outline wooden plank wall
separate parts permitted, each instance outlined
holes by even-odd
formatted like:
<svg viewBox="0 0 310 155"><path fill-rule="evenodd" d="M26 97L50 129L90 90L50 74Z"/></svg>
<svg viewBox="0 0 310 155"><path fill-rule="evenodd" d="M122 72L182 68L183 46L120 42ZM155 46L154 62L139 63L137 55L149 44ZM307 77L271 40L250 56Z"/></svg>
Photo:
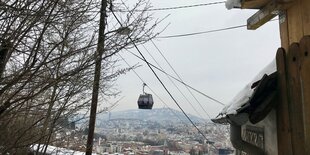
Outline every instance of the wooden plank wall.
<svg viewBox="0 0 310 155"><path fill-rule="evenodd" d="M289 46L287 51L283 48L278 49L276 58L277 62L277 66L279 78L279 99L280 101L277 108L277 114L278 118L277 122L278 128L278 149L279 155L306 155L310 154L310 83L310 40L310 36L304 36L299 43L294 43Z"/></svg>

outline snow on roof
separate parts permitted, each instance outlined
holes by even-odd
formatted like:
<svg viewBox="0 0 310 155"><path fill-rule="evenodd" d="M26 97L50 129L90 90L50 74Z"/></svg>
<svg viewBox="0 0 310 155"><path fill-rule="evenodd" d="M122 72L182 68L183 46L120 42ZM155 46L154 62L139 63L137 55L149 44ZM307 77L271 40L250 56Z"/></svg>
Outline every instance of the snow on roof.
<svg viewBox="0 0 310 155"><path fill-rule="evenodd" d="M253 90L251 87L253 83L259 81L265 74L269 75L276 71L276 63L274 59L273 61L266 66L263 70L256 75L254 79L243 88L233 99L230 103L225 106L220 114L224 115L233 114L237 114L237 110L241 108L243 105L247 103L254 92L254 88Z"/></svg>
<svg viewBox="0 0 310 155"><path fill-rule="evenodd" d="M229 10L233 8L240 8L241 6L241 0L227 0L225 3L226 8Z"/></svg>
<svg viewBox="0 0 310 155"><path fill-rule="evenodd" d="M55 155L85 155L85 152L76 151L74 150L70 150L65 148L57 147L49 145L47 147L46 154ZM36 151L38 148L39 147L39 152L43 152L42 148L46 145L41 144L40 147L39 146L39 144L35 144L31 146L31 150L34 151ZM92 155L97 155L96 153L92 153Z"/></svg>

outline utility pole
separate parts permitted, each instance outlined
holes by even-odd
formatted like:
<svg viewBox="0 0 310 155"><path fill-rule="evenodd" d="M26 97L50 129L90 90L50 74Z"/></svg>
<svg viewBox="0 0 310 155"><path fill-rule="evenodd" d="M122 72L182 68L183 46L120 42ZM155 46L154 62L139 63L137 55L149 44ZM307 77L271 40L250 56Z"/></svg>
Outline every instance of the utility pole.
<svg viewBox="0 0 310 155"><path fill-rule="evenodd" d="M86 150L86 155L90 155L92 154L93 142L95 125L96 119L96 115L98 99L100 81L101 69L102 56L104 52L105 42L105 36L104 34L105 30L107 13L106 12L107 4L107 0L102 0L101 3L100 15L99 28L98 40L97 49L94 56L95 56L95 72L93 84L92 98L91 103L91 107L89 123L88 137L87 141Z"/></svg>

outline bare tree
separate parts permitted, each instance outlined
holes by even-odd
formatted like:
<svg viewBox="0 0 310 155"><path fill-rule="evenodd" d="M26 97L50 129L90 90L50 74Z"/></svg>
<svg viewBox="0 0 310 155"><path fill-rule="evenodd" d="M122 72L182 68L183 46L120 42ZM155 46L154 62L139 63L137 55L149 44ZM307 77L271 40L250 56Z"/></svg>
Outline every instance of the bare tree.
<svg viewBox="0 0 310 155"><path fill-rule="evenodd" d="M46 146L55 140L54 135L57 131L62 130L62 121L81 113L89 111L91 98L96 57L94 55L97 46L100 0L57 0L45 1L29 0L25 1L11 0L0 1L0 126L0 153L19 153L35 143ZM112 89L115 79L132 68L119 69L115 67L118 61L113 55L125 48L132 48L132 43L143 43L154 36L153 31L157 21L151 24L151 16L144 11L138 13L133 10L146 10L150 5L143 0L139 0L131 9L124 12L125 7L114 5L110 1L108 7L112 8L123 18L122 23L125 27L120 27L107 10L105 37L104 52L100 58L102 66L99 81L99 105L105 97L118 94ZM129 40L128 36L118 35L129 29L129 34L133 40ZM44 148L39 152L44 152Z"/></svg>

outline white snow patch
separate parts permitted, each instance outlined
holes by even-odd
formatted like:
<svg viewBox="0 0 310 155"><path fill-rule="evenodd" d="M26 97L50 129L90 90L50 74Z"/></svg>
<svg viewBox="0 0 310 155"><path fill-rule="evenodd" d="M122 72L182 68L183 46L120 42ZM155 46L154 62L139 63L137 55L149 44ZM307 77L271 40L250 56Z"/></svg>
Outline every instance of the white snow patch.
<svg viewBox="0 0 310 155"><path fill-rule="evenodd" d="M71 150L65 148L57 147L49 145L47 147L46 154L55 155L85 155L85 152L83 152ZM40 148L39 145L40 144L35 144L31 146L31 150L34 151L36 151L38 148L39 147L39 152L42 153L43 153L42 147L43 149L44 145L40 145ZM96 153L92 153L92 155L97 155Z"/></svg>
<svg viewBox="0 0 310 155"><path fill-rule="evenodd" d="M237 114L237 110L247 103L254 92L254 89L251 89L251 85L261 79L264 75L265 74L269 75L274 72L276 71L276 61L274 60L266 66L263 70L256 75L254 79L241 90L233 99L229 104L224 107L221 113L222 114L226 115L231 114Z"/></svg>
<svg viewBox="0 0 310 155"><path fill-rule="evenodd" d="M236 7L239 8L241 7L241 3L240 0L227 0L225 3L226 8L229 10Z"/></svg>

